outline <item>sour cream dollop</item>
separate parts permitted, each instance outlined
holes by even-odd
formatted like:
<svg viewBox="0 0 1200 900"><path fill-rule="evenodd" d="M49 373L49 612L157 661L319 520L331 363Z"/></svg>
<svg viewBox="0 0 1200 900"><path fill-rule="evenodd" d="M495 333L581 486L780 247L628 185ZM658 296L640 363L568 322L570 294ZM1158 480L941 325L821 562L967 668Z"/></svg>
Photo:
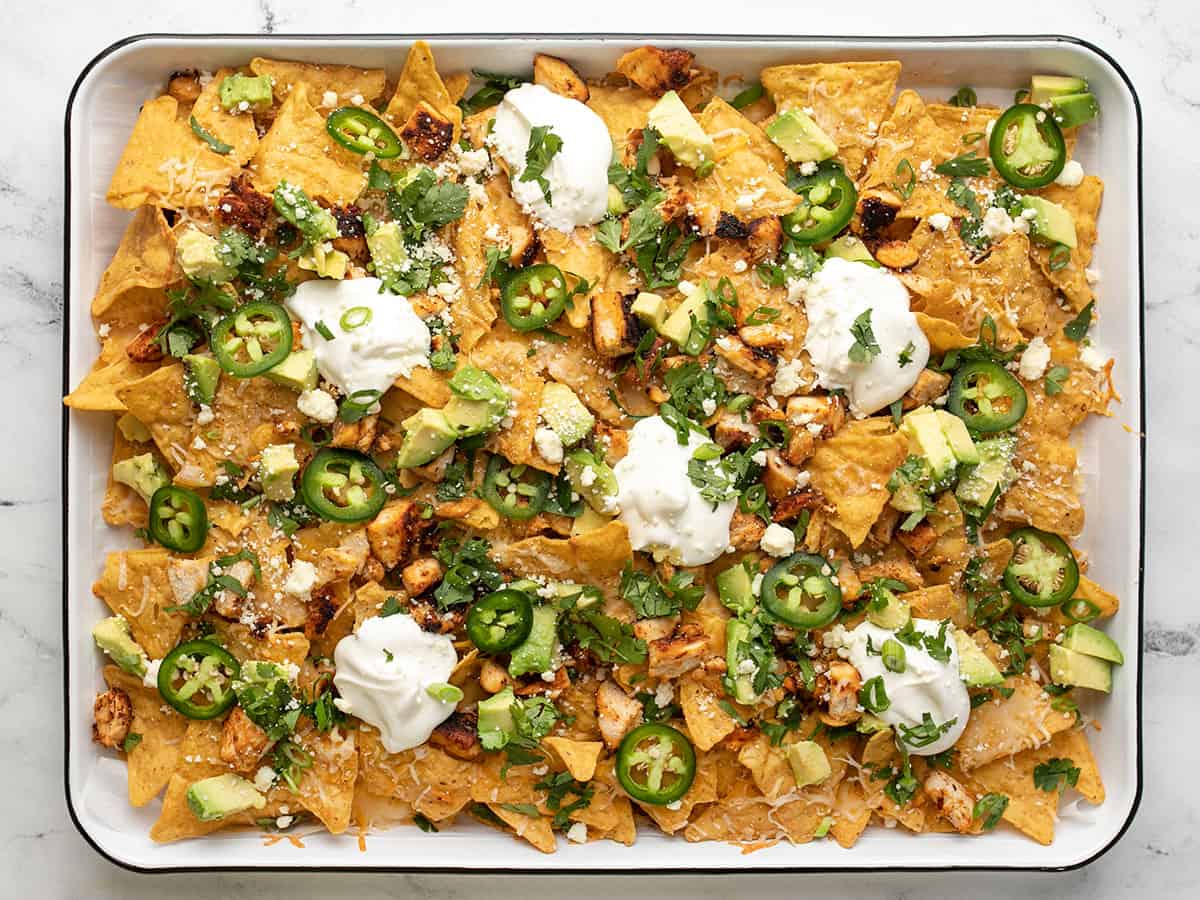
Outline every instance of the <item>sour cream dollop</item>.
<svg viewBox="0 0 1200 900"><path fill-rule="evenodd" d="M333 680L340 696L335 702L339 709L378 728L383 745L388 752L395 753L418 746L427 740L435 727L455 711L455 703L435 699L426 691L429 686L447 682L457 662L457 656L450 637L424 632L409 615L395 614L367 619L356 633L341 640L333 651L337 671Z"/></svg>
<svg viewBox="0 0 1200 900"><path fill-rule="evenodd" d="M929 358L929 343L910 308L907 290L899 280L889 273L860 262L831 258L813 275L804 290L804 301L809 322L804 347L811 357L820 385L829 390L846 390L852 412L859 417L872 414L903 396L913 385ZM867 363L852 362L848 354L857 340L851 330L857 318L870 309L871 329L880 351ZM909 359L904 366L899 362L902 353ZM913 350L904 354L910 342Z"/></svg>
<svg viewBox="0 0 1200 900"><path fill-rule="evenodd" d="M390 293L380 293L382 282L374 277L344 280L318 279L302 283L285 303L288 310L301 321L304 347L314 349L320 374L347 394L362 390L387 391L399 376L408 376L415 367L428 366L431 336L428 328L413 310L407 298ZM315 329L318 320L334 335L332 340L326 339Z"/></svg>
<svg viewBox="0 0 1200 900"><path fill-rule="evenodd" d="M902 644L905 655L904 672L892 672L884 666L880 652L885 642L895 636L894 632L866 621L841 635L841 643L848 651L848 659L861 675L864 683L877 676L882 677L890 707L875 714L897 730L897 739L904 740L897 726L913 727L922 724L924 713L928 712L936 725L940 726L953 719L954 723L935 741L923 747L906 746L911 754L923 756L934 755L952 747L964 731L970 712L970 697L960 675L958 654L951 628L946 629L945 643L950 653L948 662L937 661L925 649ZM913 626L917 631L936 637L942 624L938 621L913 618ZM868 652L868 637L874 652Z"/></svg>
<svg viewBox="0 0 1200 900"><path fill-rule="evenodd" d="M615 465L614 471L618 484L617 502L621 521L627 526L631 547L653 553L656 559L666 559L677 565L691 566L707 564L725 552L729 545L729 527L735 504L732 500L714 504L704 498L687 475L688 464L697 448L710 442L703 436L693 431L686 446L678 443L676 433L659 415L638 420L631 432L627 455Z"/></svg>
<svg viewBox="0 0 1200 900"><path fill-rule="evenodd" d="M511 174L511 191L518 202L542 222L560 231L569 233L577 226L594 224L602 219L607 212L608 170L614 150L605 122L584 103L555 94L542 85L524 84L506 93L498 108L489 141L506 162ZM562 143L561 149L552 157L543 173L552 194L548 204L537 181L521 181L532 129L537 126L549 126Z"/></svg>

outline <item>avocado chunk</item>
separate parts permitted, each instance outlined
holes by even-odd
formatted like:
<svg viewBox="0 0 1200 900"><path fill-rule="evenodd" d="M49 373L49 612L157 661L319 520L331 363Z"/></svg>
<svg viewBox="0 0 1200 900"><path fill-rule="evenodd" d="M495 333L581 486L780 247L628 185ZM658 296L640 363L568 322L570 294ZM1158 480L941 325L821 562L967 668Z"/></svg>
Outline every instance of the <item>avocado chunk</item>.
<svg viewBox="0 0 1200 900"><path fill-rule="evenodd" d="M693 169L714 160L715 150L713 139L705 132L675 91L667 91L648 113L648 124L659 132L661 139L679 163Z"/></svg>
<svg viewBox="0 0 1200 900"><path fill-rule="evenodd" d="M607 212L609 216L619 216L628 211L628 206L625 201L622 192L614 185L610 184L608 189Z"/></svg>
<svg viewBox="0 0 1200 900"><path fill-rule="evenodd" d="M1099 112L1098 104L1094 95L1090 93L1080 93L1054 97L1049 100L1051 114L1057 124L1062 128L1077 127L1097 117Z"/></svg>
<svg viewBox="0 0 1200 900"><path fill-rule="evenodd" d="M593 415L568 386L555 382L549 382L543 387L539 412L546 424L559 438L565 447L570 447L584 439L592 430L595 424L595 419Z"/></svg>
<svg viewBox="0 0 1200 900"><path fill-rule="evenodd" d="M925 490L931 479L929 465L922 456L910 454L902 465L893 474L887 484L888 489L893 492L888 505L902 512L911 513L925 509L927 505Z"/></svg>
<svg viewBox="0 0 1200 900"><path fill-rule="evenodd" d="M309 253L300 256L297 261L298 267L304 270L315 272L319 277L340 280L345 278L349 265L349 258L347 254L339 250L334 249L328 242L320 241L313 244Z"/></svg>
<svg viewBox="0 0 1200 900"><path fill-rule="evenodd" d="M600 513L610 515L616 512L615 501L619 489L615 474L610 466L591 451L581 448L577 448L566 455L564 462L565 471L574 491L581 495L590 507Z"/></svg>
<svg viewBox="0 0 1200 900"><path fill-rule="evenodd" d="M707 319L706 294L704 290L695 288L680 302L658 330L660 335L681 347L685 345L696 322Z"/></svg>
<svg viewBox="0 0 1200 900"><path fill-rule="evenodd" d="M170 478L166 470L152 453L148 452L113 463L112 471L113 481L126 485L134 490L147 504L156 490L169 484Z"/></svg>
<svg viewBox="0 0 1200 900"><path fill-rule="evenodd" d="M814 741L802 740L787 746L786 756L793 773L797 788L802 788L825 781L831 775L831 766L823 748Z"/></svg>
<svg viewBox="0 0 1200 900"><path fill-rule="evenodd" d="M509 674L514 677L532 673L541 673L551 669L557 636L558 608L552 605L546 604L534 607L532 628L526 639L512 651L508 668Z"/></svg>
<svg viewBox="0 0 1200 900"><path fill-rule="evenodd" d="M152 436L148 428L137 417L130 413L126 413L117 419L117 426L124 438L128 441L136 443L145 443L151 440Z"/></svg>
<svg viewBox="0 0 1200 900"><path fill-rule="evenodd" d="M218 90L220 103L225 110L230 111L252 108L259 109L271 106L273 99L271 77L267 75L251 76L236 73L224 78Z"/></svg>
<svg viewBox="0 0 1200 900"><path fill-rule="evenodd" d="M1120 665L1124 665L1124 656L1119 646L1113 639L1103 632L1083 623L1076 623L1066 628L1060 646L1070 650Z"/></svg>
<svg viewBox="0 0 1200 900"><path fill-rule="evenodd" d="M747 705L754 704L760 698L753 685L755 671L742 672L739 665L746 656L744 649L750 640L750 626L745 622L735 618L728 621L726 628L726 665L727 669L726 682L727 689L732 688L730 692L736 702Z"/></svg>
<svg viewBox="0 0 1200 900"><path fill-rule="evenodd" d="M872 601L868 603L866 617L874 625L894 631L904 627L911 618L911 604L891 590L881 586L877 596L873 596ZM882 600L882 604L877 606L877 599Z"/></svg>
<svg viewBox="0 0 1200 900"><path fill-rule="evenodd" d="M146 674L148 666L148 657L138 643L133 639L129 625L125 618L118 615L101 620L93 628L92 635L98 647L102 650L126 673L141 678Z"/></svg>
<svg viewBox="0 0 1200 900"><path fill-rule="evenodd" d="M501 691L477 703L477 731L482 747L486 750L498 750L503 748L513 736L515 729L512 711L517 702L511 687L506 687Z"/></svg>
<svg viewBox="0 0 1200 900"><path fill-rule="evenodd" d="M433 460L453 444L459 435L440 409L422 408L401 423L406 432L400 449L397 454L396 461L397 468L413 468L425 465Z"/></svg>
<svg viewBox="0 0 1200 900"><path fill-rule="evenodd" d="M660 332L668 316L668 311L665 299L659 294L643 291L638 294L631 307L631 311L643 324L656 332Z"/></svg>
<svg viewBox="0 0 1200 900"><path fill-rule="evenodd" d="M510 395L500 382L486 371L472 366L464 366L457 370L449 381L449 386L455 395L442 410L447 420L458 438L484 433L496 427L508 414Z"/></svg>
<svg viewBox="0 0 1200 900"><path fill-rule="evenodd" d="M292 352L279 363L264 374L268 380L300 393L316 389L318 382L318 370L314 350L303 349Z"/></svg>
<svg viewBox="0 0 1200 900"><path fill-rule="evenodd" d="M1037 105L1041 105L1054 97L1087 92L1089 88L1087 82L1081 78L1070 76L1034 75L1031 80L1031 89L1028 102Z"/></svg>
<svg viewBox="0 0 1200 900"><path fill-rule="evenodd" d="M1086 688L1106 693L1111 692L1112 680L1112 665L1109 661L1088 655L1053 643L1049 650L1050 675L1053 681L1059 684Z"/></svg>
<svg viewBox="0 0 1200 900"><path fill-rule="evenodd" d="M960 502L981 509L987 506L998 487L1001 494L1007 490L1015 480L1017 474L1012 461L1016 452L1017 439L1016 435L1006 434L980 441L976 446L980 459L979 463L963 470L954 493Z"/></svg>
<svg viewBox="0 0 1200 900"><path fill-rule="evenodd" d="M838 258L866 263L875 267L880 266L861 239L852 235L843 235L830 243L824 253L825 259Z"/></svg>
<svg viewBox="0 0 1200 900"><path fill-rule="evenodd" d="M1074 220L1070 212L1060 205L1039 196L1024 195L1021 199L1022 207L1026 210L1033 210L1035 215L1030 221L1030 235L1036 242L1052 244L1061 244L1073 249L1078 245Z"/></svg>
<svg viewBox="0 0 1200 900"><path fill-rule="evenodd" d="M800 109L792 109L779 114L765 129L766 134L780 149L789 160L795 163L823 161L836 155L838 150L837 145L812 118Z"/></svg>
<svg viewBox="0 0 1200 900"><path fill-rule="evenodd" d="M933 408L928 406L915 409L905 415L899 429L909 440L910 452L921 456L928 463L932 478L931 492L946 488L952 482L957 470L957 460L943 430L941 421Z"/></svg>
<svg viewBox="0 0 1200 900"><path fill-rule="evenodd" d="M378 225L366 236L366 240L376 275L383 280L400 275L409 259L402 232L397 222L388 222Z"/></svg>
<svg viewBox="0 0 1200 900"><path fill-rule="evenodd" d="M610 522L612 518L598 512L589 505L585 504L582 512L573 519L571 527L571 537L576 537L597 530Z"/></svg>
<svg viewBox="0 0 1200 900"><path fill-rule="evenodd" d="M264 496L269 500L280 501L291 500L295 494L293 479L299 468L293 444L272 444L263 449L259 462L259 476Z"/></svg>
<svg viewBox="0 0 1200 900"><path fill-rule="evenodd" d="M196 818L202 821L212 821L252 809L263 809L266 804L266 797L257 790L251 782L230 772L197 781L190 785L186 793L187 804Z"/></svg>
<svg viewBox="0 0 1200 900"><path fill-rule="evenodd" d="M715 578L721 603L735 613L747 613L752 611L757 601L753 589L753 579L750 571L745 563L739 563L719 573Z"/></svg>
<svg viewBox="0 0 1200 900"><path fill-rule="evenodd" d="M863 734L872 734L883 731L889 730L891 726L885 721L872 713L866 712L858 721L856 725L856 732Z"/></svg>
<svg viewBox="0 0 1200 900"><path fill-rule="evenodd" d="M953 635L958 653L960 678L969 687L986 687L1000 685L1004 680L1003 675L970 635L960 629L955 629Z"/></svg>
<svg viewBox="0 0 1200 900"><path fill-rule="evenodd" d="M219 241L193 226L188 226L177 239L176 248L176 258L185 275L192 281L219 284L231 281L237 273L235 269L223 262L218 251Z"/></svg>
<svg viewBox="0 0 1200 900"><path fill-rule="evenodd" d="M939 409L934 411L941 426L943 433L957 462L961 464L979 464L981 457L962 419L944 410Z"/></svg>
<svg viewBox="0 0 1200 900"><path fill-rule="evenodd" d="M182 359L184 370L184 391L192 401L200 405L212 405L219 383L222 369L213 357L187 353Z"/></svg>

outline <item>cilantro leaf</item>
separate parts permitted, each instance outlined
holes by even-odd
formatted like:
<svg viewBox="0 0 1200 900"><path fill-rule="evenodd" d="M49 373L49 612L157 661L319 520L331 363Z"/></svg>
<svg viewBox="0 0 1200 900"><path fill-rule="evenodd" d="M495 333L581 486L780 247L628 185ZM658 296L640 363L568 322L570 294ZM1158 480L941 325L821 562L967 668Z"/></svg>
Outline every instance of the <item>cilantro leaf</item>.
<svg viewBox="0 0 1200 900"><path fill-rule="evenodd" d="M1075 766L1072 759L1056 757L1036 766L1033 773L1033 780L1036 787L1044 792L1064 791L1067 786L1075 786L1081 773L1080 769Z"/></svg>
<svg viewBox="0 0 1200 900"><path fill-rule="evenodd" d="M1079 314L1064 326L1064 335L1069 339L1077 343L1082 341L1086 336L1091 326L1093 316L1094 302L1089 302L1079 313Z"/></svg>
<svg viewBox="0 0 1200 900"><path fill-rule="evenodd" d="M547 204L552 205L552 195L549 183L545 176L545 171L553 158L561 149L563 145L562 139L552 131L552 126L532 126L525 158L525 167L518 181L523 182L536 181Z"/></svg>
<svg viewBox="0 0 1200 900"><path fill-rule="evenodd" d="M1001 819L1009 804L1009 797L998 793L988 793L979 797L974 806L972 814L974 818L982 819L982 827L985 831L994 829Z"/></svg>
<svg viewBox="0 0 1200 900"><path fill-rule="evenodd" d="M937 174L960 177L985 177L989 171L989 162L987 158L980 158L974 149L966 153L948 160L936 166L934 170Z"/></svg>
<svg viewBox="0 0 1200 900"><path fill-rule="evenodd" d="M853 362L863 364L868 363L881 352L873 332L871 324L871 309L867 309L853 321L850 331L855 340L848 353L849 359Z"/></svg>

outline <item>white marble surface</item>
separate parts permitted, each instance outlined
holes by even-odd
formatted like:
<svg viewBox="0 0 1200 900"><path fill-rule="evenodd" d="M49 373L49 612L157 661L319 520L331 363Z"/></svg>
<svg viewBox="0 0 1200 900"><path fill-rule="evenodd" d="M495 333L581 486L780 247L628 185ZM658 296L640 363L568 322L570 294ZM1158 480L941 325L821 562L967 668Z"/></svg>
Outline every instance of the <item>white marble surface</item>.
<svg viewBox="0 0 1200 900"><path fill-rule="evenodd" d="M1200 431L1200 406L1191 394L1200 371L1197 343L1200 332L1200 56L1200 18L1185 0L1083 3L1076 0L958 0L937 4L756 2L656 4L613 0L593 4L461 2L440 4L215 0L186 4L106 0L98 3L10 0L4 5L0 81L6 86L0 158L0 370L3 374L4 464L0 471L0 827L0 897L299 897L320 895L465 897L594 896L716 897L729 895L782 896L816 891L826 896L952 898L1049 897L1196 896L1200 879L1197 828L1200 812L1195 749L1200 738L1200 617L1194 597L1200 566L1192 523L1200 503L1195 444ZM62 109L77 72L96 52L124 35L146 32L446 32L457 30L804 33L1066 33L1089 39L1112 53L1132 76L1145 109L1146 283L1150 442L1147 541L1145 696L1146 779L1141 811L1122 843L1084 871L1059 875L927 875L719 878L576 878L572 880L449 876L131 875L101 860L85 845L66 817L61 778L58 424L61 319Z"/></svg>

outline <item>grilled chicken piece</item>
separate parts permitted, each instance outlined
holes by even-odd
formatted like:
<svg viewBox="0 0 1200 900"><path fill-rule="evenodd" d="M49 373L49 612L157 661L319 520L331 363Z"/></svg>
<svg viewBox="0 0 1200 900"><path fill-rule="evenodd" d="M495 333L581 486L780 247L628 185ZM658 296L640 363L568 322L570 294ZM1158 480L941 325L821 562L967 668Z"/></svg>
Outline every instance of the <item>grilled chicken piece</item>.
<svg viewBox="0 0 1200 900"><path fill-rule="evenodd" d="M164 358L164 352L158 341L158 336L161 330L169 320L164 318L155 321L143 329L132 339L128 343L125 348L126 356L133 362L137 363L158 362Z"/></svg>
<svg viewBox="0 0 1200 900"><path fill-rule="evenodd" d="M424 101L420 101L401 130L400 135L411 150L419 157L427 162L431 162L439 158L450 146L453 141L453 123Z"/></svg>
<svg viewBox="0 0 1200 900"><path fill-rule="evenodd" d="M682 623L677 626L669 637L661 638L648 643L648 675L657 678L675 678L699 666L708 650L708 638L701 626L694 623Z"/></svg>
<svg viewBox="0 0 1200 900"><path fill-rule="evenodd" d="M804 510L814 510L823 508L826 504L823 496L816 488L805 488L782 498L774 504L772 517L775 522L782 523L792 521L798 518Z"/></svg>
<svg viewBox="0 0 1200 900"><path fill-rule="evenodd" d="M441 582L443 575L442 565L435 558L426 557L415 560L403 569L401 573L402 582L410 596L420 596L437 584Z"/></svg>
<svg viewBox="0 0 1200 900"><path fill-rule="evenodd" d="M651 46L643 46L625 53L616 62L615 70L654 97L659 97L671 90L679 91L691 81L695 74L693 67L694 53L681 49L664 49Z"/></svg>
<svg viewBox="0 0 1200 900"><path fill-rule="evenodd" d="M198 70L184 70L173 72L170 76L166 92L176 100L180 106L192 106L200 95L202 91Z"/></svg>
<svg viewBox="0 0 1200 900"><path fill-rule="evenodd" d="M768 261L777 257L781 249L783 233L780 220L777 216L755 218L748 223L747 246L753 263L757 265Z"/></svg>
<svg viewBox="0 0 1200 900"><path fill-rule="evenodd" d="M746 551L757 550L767 525L758 515L743 512L739 509L735 509L730 524L730 543L737 551Z"/></svg>
<svg viewBox="0 0 1200 900"><path fill-rule="evenodd" d="M765 379L771 375L775 366L770 354L760 355L738 338L731 335L724 335L715 341L714 347L717 354L733 367L757 379Z"/></svg>
<svg viewBox="0 0 1200 900"><path fill-rule="evenodd" d="M126 692L118 688L113 688L96 696L94 704L93 740L105 747L112 749L121 748L129 732L133 719L133 709L131 700Z"/></svg>
<svg viewBox="0 0 1200 900"><path fill-rule="evenodd" d="M894 535L895 539L905 547L914 557L919 558L929 552L938 540L938 534L934 527L927 521L922 521L909 531L897 530Z"/></svg>
<svg viewBox="0 0 1200 900"><path fill-rule="evenodd" d="M957 780L945 772L933 769L926 777L923 783L924 790L940 815L949 821L958 833L967 833L972 830L974 819L974 798Z"/></svg>
<svg viewBox="0 0 1200 900"><path fill-rule="evenodd" d="M222 196L217 206L217 217L222 224L237 226L252 237L258 237L274 208L272 198L257 191L253 188L248 174L244 173L231 180L228 192Z"/></svg>
<svg viewBox="0 0 1200 900"><path fill-rule="evenodd" d="M544 86L555 94L582 102L589 100L590 92L582 77L566 62L562 59L544 54L536 54L533 63L534 83Z"/></svg>
<svg viewBox="0 0 1200 900"><path fill-rule="evenodd" d="M478 758L482 752L477 733L477 713L470 711L455 711L447 719L435 727L429 738L429 743L454 757L464 760L473 760Z"/></svg>
<svg viewBox="0 0 1200 900"><path fill-rule="evenodd" d="M930 404L937 398L946 393L952 380L950 374L935 372L927 368L921 370L914 385L904 396L902 400L902 408L907 410Z"/></svg>
<svg viewBox="0 0 1200 900"><path fill-rule="evenodd" d="M641 722L643 711L642 704L634 698L628 696L614 681L606 680L599 685L596 695L598 726L604 741L609 749L615 749L626 734Z"/></svg>
<svg viewBox="0 0 1200 900"><path fill-rule="evenodd" d="M263 729L252 721L240 706L235 706L223 724L219 748L219 754L221 759L239 771L246 772L256 767L272 743Z"/></svg>
<svg viewBox="0 0 1200 900"><path fill-rule="evenodd" d="M859 707L859 692L862 687L862 679L856 668L848 662L836 661L831 663L824 677L827 684L827 713L822 714L823 721L834 726L849 724L861 718L862 713Z"/></svg>
<svg viewBox="0 0 1200 900"><path fill-rule="evenodd" d="M393 569L416 549L423 534L436 524L432 519L422 518L420 504L407 500L395 500L387 504L367 527L366 531L371 551L387 570Z"/></svg>
<svg viewBox="0 0 1200 900"><path fill-rule="evenodd" d="M635 295L626 298L616 291L600 291L593 296L591 309L592 317L591 323L593 346L599 355L610 358L634 352L641 334L641 326L629 310Z"/></svg>

